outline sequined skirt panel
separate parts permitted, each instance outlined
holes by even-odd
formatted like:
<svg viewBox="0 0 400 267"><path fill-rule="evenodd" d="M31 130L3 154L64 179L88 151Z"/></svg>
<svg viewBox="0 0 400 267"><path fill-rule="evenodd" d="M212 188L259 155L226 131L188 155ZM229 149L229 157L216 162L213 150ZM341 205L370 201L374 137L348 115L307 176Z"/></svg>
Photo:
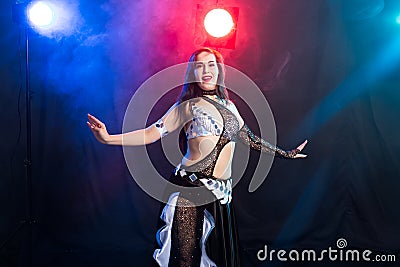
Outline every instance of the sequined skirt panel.
<svg viewBox="0 0 400 267"><path fill-rule="evenodd" d="M169 201L163 208L159 223L160 229L157 233L158 248L155 251L153 256L158 266L181 267L201 267L206 266L231 267L235 267L239 266L237 235L236 223L232 203L221 204L209 190L203 193L215 198L213 202L200 206L193 206L191 200L192 196L183 193L177 192L170 195ZM199 180L193 181L175 174L171 176L170 181L175 184L187 187L195 187L204 186Z"/></svg>

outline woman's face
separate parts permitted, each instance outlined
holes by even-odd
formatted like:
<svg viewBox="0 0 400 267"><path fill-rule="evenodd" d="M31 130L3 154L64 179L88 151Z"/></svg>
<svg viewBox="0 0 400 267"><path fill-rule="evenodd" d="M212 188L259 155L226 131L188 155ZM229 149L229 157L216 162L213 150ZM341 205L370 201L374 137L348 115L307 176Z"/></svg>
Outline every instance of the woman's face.
<svg viewBox="0 0 400 267"><path fill-rule="evenodd" d="M204 51L198 54L194 63L194 72L195 78L197 82L201 89L206 90L214 90L217 85L217 81L219 73L218 67L215 55L212 53Z"/></svg>

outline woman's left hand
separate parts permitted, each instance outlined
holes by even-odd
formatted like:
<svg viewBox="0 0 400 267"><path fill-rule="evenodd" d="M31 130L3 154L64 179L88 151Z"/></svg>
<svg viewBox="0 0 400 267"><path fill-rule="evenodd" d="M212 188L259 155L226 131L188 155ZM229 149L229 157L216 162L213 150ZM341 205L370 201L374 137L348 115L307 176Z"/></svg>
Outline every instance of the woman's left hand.
<svg viewBox="0 0 400 267"><path fill-rule="evenodd" d="M300 154L300 153L308 142L306 139L303 143L296 148L296 153L297 151L296 155L292 158L304 158L308 156L304 154Z"/></svg>

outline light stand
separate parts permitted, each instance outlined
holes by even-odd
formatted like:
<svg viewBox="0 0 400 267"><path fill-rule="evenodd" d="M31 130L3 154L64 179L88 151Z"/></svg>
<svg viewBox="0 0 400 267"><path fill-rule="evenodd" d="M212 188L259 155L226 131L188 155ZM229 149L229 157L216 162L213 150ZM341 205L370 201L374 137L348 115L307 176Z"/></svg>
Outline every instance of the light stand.
<svg viewBox="0 0 400 267"><path fill-rule="evenodd" d="M26 39L25 48L25 82L26 90L25 94L26 106L26 157L24 161L24 165L26 169L26 195L27 193L26 204L26 218L20 222L19 226L0 244L0 251L6 247L23 228L27 228L26 238L27 262L28 267L32 266L33 260L33 227L36 223L36 220L33 215L33 192L32 169L32 153L31 130L31 100L30 81L29 50L29 37L30 27L27 25L25 11L27 6L26 2L21 4L15 4L13 7L13 20L20 24L25 22L25 35Z"/></svg>

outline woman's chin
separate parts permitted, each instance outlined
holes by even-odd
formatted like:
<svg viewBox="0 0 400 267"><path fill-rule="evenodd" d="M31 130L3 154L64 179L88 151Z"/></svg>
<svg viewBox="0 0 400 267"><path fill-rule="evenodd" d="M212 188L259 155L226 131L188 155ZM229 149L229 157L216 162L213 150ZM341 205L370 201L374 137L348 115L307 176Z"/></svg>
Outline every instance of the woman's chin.
<svg viewBox="0 0 400 267"><path fill-rule="evenodd" d="M210 84L204 83L200 85L200 88L206 91L211 91L215 89L216 89L217 86L214 84Z"/></svg>

